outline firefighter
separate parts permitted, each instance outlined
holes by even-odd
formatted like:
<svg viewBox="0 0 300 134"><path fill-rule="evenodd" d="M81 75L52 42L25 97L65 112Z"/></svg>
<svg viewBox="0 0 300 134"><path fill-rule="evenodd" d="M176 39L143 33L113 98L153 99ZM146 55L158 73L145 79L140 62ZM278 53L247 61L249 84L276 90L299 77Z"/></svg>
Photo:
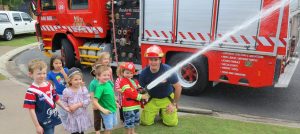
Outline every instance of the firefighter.
<svg viewBox="0 0 300 134"><path fill-rule="evenodd" d="M182 88L178 81L178 78L176 74L172 74L172 75L150 90L149 89L149 93L150 97L142 112L141 117L141 125L150 125L154 124L154 119L159 112L164 124L168 126L177 126L178 122L178 118L177 111L178 106L177 104L179 100L181 93ZM162 63L162 58L164 54L159 46L153 45L147 49L144 56L148 59L149 66L142 70L139 76L140 85L145 88L148 84L158 77L171 68L170 66Z"/></svg>

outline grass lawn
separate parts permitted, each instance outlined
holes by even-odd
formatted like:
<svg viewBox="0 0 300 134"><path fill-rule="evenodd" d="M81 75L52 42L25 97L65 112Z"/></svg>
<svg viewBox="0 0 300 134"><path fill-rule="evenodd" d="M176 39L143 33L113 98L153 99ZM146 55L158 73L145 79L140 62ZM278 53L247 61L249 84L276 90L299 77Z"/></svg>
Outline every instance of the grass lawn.
<svg viewBox="0 0 300 134"><path fill-rule="evenodd" d="M0 39L0 46L9 46L18 47L22 46L36 42L37 42L36 36L31 33L32 34L27 34L17 35L10 41L6 41L2 39Z"/></svg>
<svg viewBox="0 0 300 134"><path fill-rule="evenodd" d="M187 116L182 116L178 119L180 120L178 127L168 127L159 122L154 125L150 126L139 126L136 128L136 132L140 134L300 134L300 129L294 128L283 127L279 126L269 125L257 123L250 123L238 121L221 119L208 116L200 115L191 115ZM113 134L124 134L125 131L124 128L120 128L113 131ZM95 133L90 133L93 134Z"/></svg>
<svg viewBox="0 0 300 134"><path fill-rule="evenodd" d="M0 74L0 80L5 80L6 78L4 75Z"/></svg>

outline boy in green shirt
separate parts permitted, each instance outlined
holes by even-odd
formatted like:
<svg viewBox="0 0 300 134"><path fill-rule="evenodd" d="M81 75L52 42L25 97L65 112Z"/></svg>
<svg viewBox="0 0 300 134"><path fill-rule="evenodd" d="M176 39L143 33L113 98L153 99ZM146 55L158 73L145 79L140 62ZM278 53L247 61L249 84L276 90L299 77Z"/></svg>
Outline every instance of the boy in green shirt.
<svg viewBox="0 0 300 134"><path fill-rule="evenodd" d="M115 96L113 88L113 84L110 80L110 67L106 66L98 66L95 71L96 77L99 82L94 93L94 97L93 102L95 108L99 110L100 110L103 121L105 128L104 134L110 134L113 127L117 125L116 111L117 107L115 99Z"/></svg>

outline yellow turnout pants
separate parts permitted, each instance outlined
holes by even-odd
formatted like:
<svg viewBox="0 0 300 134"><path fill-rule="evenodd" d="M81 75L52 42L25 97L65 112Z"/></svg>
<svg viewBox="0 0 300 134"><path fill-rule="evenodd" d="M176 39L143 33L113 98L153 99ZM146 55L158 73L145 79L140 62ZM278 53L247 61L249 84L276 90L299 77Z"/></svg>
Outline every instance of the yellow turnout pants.
<svg viewBox="0 0 300 134"><path fill-rule="evenodd" d="M168 97L167 97L160 99L156 98L152 98L145 106L143 112L142 110L141 119L141 124L144 125L150 125L154 124L154 121L155 117L159 112L161 109L161 113L160 115L162 119L164 124L168 126L177 126L178 122L178 120L177 109L173 110L175 111L171 113L167 113L166 110L167 107L171 102ZM171 94L171 97L174 98L174 94Z"/></svg>

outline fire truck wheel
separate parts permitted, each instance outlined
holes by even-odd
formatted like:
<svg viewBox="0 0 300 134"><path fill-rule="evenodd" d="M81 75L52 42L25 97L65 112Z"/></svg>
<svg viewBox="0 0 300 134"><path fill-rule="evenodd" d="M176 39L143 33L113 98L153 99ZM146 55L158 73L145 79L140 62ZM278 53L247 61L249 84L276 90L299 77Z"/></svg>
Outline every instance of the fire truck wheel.
<svg viewBox="0 0 300 134"><path fill-rule="evenodd" d="M198 95L206 89L209 83L208 78L208 70L207 61L205 57L201 56L200 58L191 62L184 66L176 72L178 76L179 80L179 82L182 86L182 93L188 95L195 96L193 95ZM175 66L176 64L190 56L190 54L175 54L168 59L167 63L172 66Z"/></svg>
<svg viewBox="0 0 300 134"><path fill-rule="evenodd" d="M8 41L13 39L13 34L12 30L8 29L7 28L4 32L4 36L3 34L4 39Z"/></svg>
<svg viewBox="0 0 300 134"><path fill-rule="evenodd" d="M75 65L75 57L74 50L71 43L66 39L62 39L61 42L62 46L61 51L62 60L63 58L66 67L69 68L74 67Z"/></svg>

